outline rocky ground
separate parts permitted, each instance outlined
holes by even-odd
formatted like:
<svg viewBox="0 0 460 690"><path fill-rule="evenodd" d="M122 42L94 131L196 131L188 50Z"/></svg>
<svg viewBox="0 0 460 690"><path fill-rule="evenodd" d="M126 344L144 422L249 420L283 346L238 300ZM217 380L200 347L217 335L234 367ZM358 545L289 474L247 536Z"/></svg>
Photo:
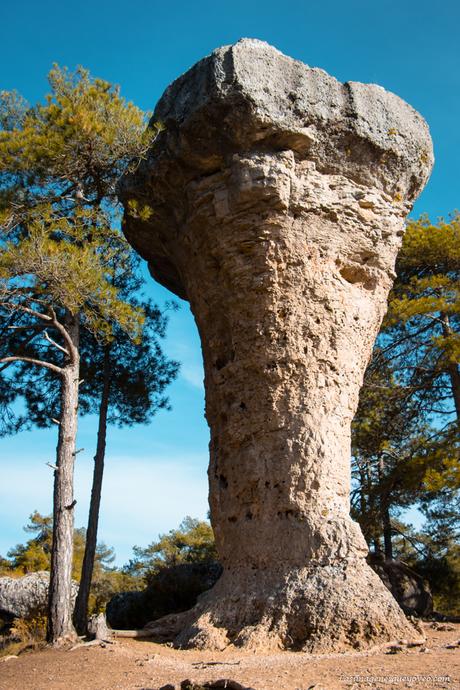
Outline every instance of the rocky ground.
<svg viewBox="0 0 460 690"><path fill-rule="evenodd" d="M333 690L371 688L443 688L451 690L460 687L460 624L424 623L427 640L423 646L408 648L401 644L398 649L385 648L368 653L315 656L307 654L286 652L268 655L228 651L213 653L193 650L181 651L147 641L133 640L118 640L103 645L83 646L70 650L43 649L37 652L24 652L18 657L0 659L0 690L157 690L168 683L179 688L183 680L190 679L199 687L206 682L222 679L237 681L243 687L258 690Z"/></svg>

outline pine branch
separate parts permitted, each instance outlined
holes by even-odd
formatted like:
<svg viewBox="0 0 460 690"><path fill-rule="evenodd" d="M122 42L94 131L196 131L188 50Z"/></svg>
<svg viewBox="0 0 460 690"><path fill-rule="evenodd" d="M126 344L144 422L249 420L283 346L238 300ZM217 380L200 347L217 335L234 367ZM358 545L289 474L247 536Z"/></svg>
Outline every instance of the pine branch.
<svg viewBox="0 0 460 690"><path fill-rule="evenodd" d="M9 357L5 357L0 359L0 363L6 364L6 366L2 367L0 371L2 371L13 363L18 362L23 362L28 363L47 368L56 373L62 376L65 370L51 363L29 357L17 356L11 356Z"/></svg>
<svg viewBox="0 0 460 690"><path fill-rule="evenodd" d="M76 362L78 357L78 351L73 342L66 328L58 320L55 311L50 305L48 308L51 315L51 322L54 327L60 332L63 338L67 345L68 350L67 354L72 364Z"/></svg>

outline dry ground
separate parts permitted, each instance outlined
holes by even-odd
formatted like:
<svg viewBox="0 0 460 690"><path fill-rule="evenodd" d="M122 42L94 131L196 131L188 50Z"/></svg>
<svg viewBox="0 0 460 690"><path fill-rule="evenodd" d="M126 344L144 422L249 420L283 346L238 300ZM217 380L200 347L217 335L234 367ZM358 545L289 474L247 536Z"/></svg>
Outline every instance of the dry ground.
<svg viewBox="0 0 460 690"><path fill-rule="evenodd" d="M285 653L266 655L227 651L217 653L174 650L167 646L139 640L120 640L105 646L80 647L71 651L47 649L32 653L26 652L15 658L0 660L0 690L155 690L167 683L179 683L188 678L198 683L221 678L230 678L257 690L333 690L371 688L415 688L419 690L430 688L460 689L460 645L450 650L447 646L460 640L460 624L436 624L424 623L427 636L426 647L406 649L392 655L386 650L364 653L333 655L319 657L301 653Z"/></svg>

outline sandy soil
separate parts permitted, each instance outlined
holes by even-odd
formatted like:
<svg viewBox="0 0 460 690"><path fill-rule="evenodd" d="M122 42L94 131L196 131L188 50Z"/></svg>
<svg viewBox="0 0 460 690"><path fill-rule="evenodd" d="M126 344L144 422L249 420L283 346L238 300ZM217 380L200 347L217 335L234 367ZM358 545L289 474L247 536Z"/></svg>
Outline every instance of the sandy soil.
<svg viewBox="0 0 460 690"><path fill-rule="evenodd" d="M139 640L119 640L104 646L81 646L72 651L47 649L32 653L26 651L18 657L0 660L0 690L156 690L166 683L178 684L187 678L197 683L225 678L235 680L256 690L333 690L371 688L433 688L460 689L460 644L451 649L447 647L460 641L460 625L424 623L427 641L425 646L412 648L402 647L401 651L390 653L388 649L365 653L317 656L300 653L287 653L265 655L226 651L219 653L174 650L167 646Z"/></svg>

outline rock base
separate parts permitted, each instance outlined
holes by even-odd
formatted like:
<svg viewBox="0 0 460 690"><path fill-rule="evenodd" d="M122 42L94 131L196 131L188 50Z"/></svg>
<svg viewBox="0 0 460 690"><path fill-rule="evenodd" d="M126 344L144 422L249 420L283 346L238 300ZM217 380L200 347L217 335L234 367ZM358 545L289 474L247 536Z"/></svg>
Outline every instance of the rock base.
<svg viewBox="0 0 460 690"><path fill-rule="evenodd" d="M213 589L203 595L193 609L184 613L167 616L148 625L154 637L172 641L175 647L222 650L230 645L263 652L281 649L314 653L324 653L359 650L400 639L418 640L420 635L407 620L396 602L379 578L363 560L359 559L335 565L317 566L282 571L227 570Z"/></svg>

